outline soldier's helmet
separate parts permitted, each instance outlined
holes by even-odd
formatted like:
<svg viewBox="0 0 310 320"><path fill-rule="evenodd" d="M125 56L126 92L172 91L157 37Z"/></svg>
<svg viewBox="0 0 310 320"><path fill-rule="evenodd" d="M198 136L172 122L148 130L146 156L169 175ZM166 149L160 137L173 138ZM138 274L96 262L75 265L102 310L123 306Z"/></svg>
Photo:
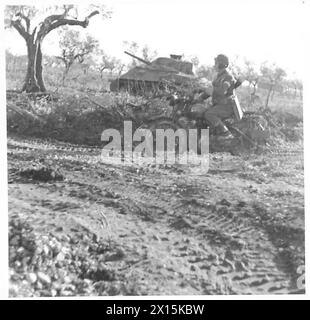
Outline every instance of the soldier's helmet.
<svg viewBox="0 0 310 320"><path fill-rule="evenodd" d="M217 61L220 67L224 67L224 68L228 67L229 63L229 60L227 56L223 54L219 54L215 59L216 63Z"/></svg>

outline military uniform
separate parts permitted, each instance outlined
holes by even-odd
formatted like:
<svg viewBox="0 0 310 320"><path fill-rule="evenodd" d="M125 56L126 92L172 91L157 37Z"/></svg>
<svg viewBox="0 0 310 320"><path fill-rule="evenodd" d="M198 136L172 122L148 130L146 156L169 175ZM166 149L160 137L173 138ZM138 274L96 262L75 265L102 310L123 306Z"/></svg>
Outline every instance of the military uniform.
<svg viewBox="0 0 310 320"><path fill-rule="evenodd" d="M212 126L218 128L221 133L229 131L222 121L222 120L230 117L234 115L233 105L234 91L236 80L231 73L230 73L225 69L221 69L212 83L213 87L212 100L213 107L205 112L204 116L207 122Z"/></svg>

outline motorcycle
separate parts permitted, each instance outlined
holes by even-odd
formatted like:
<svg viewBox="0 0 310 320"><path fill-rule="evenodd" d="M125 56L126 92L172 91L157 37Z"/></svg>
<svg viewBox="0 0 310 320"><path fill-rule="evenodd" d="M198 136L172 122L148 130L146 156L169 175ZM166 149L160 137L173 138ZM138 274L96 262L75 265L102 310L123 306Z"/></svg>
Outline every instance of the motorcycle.
<svg viewBox="0 0 310 320"><path fill-rule="evenodd" d="M148 119L146 126L153 134L154 138L156 135L156 129L172 129L174 130L183 129L187 130L192 129L198 129L198 153L200 144L201 132L202 129L209 129L209 146L210 152L228 152L232 154L238 154L245 151L252 151L257 152L261 151L268 142L270 131L268 127L268 123L263 114L256 112L243 111L243 119L237 121L235 117L229 118L222 120L232 134L234 138L226 141L221 138L215 128L210 127L205 119L204 114L212 106L205 101L209 98L205 96L203 101L192 94L175 93L168 97L170 106L172 106L172 111L170 116L158 116L154 119ZM177 141L176 148L177 150Z"/></svg>

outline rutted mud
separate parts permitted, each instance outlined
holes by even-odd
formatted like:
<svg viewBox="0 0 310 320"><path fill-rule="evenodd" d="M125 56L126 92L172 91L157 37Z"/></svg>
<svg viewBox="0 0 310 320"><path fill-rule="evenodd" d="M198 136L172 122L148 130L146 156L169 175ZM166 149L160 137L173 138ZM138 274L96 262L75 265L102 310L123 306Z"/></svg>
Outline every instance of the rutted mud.
<svg viewBox="0 0 310 320"><path fill-rule="evenodd" d="M188 167L180 165L163 166L122 166L101 162L100 149L53 143L36 140L22 140L12 136L8 141L9 193L11 296L50 295L179 295L304 293L297 281L301 275L298 269L304 265L304 214L303 159L302 148L281 154L240 157L223 154L210 154L210 171L203 174L198 167ZM52 168L65 179L52 179L55 175L43 181L21 171L38 166Z"/></svg>

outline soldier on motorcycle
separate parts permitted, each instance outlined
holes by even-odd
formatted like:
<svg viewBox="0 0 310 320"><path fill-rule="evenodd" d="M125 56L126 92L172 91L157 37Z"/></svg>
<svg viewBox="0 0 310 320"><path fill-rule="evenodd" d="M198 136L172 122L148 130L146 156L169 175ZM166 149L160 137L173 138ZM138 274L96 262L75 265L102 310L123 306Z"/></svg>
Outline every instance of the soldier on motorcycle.
<svg viewBox="0 0 310 320"><path fill-rule="evenodd" d="M229 139L233 138L231 133L226 126L222 121L223 120L232 117L234 114L234 106L235 102L234 89L235 89L237 80L234 77L227 69L229 62L228 57L220 53L215 59L215 64L214 66L217 73L216 77L212 83L213 90L212 91L212 107L207 110L204 114L204 117L208 124L216 129L218 134L224 138Z"/></svg>

